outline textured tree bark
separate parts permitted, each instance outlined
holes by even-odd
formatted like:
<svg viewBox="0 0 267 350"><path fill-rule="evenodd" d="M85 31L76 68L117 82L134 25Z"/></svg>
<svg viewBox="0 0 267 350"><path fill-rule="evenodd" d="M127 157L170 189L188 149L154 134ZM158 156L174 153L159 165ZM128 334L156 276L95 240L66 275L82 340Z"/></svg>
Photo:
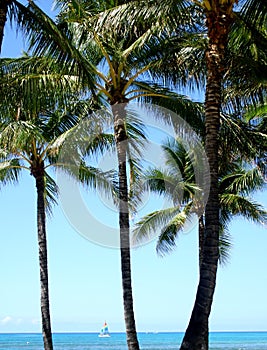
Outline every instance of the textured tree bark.
<svg viewBox="0 0 267 350"><path fill-rule="evenodd" d="M202 214L199 219L198 229L199 231L199 272L202 264L203 258L204 241L205 239L205 232L204 221L204 217Z"/></svg>
<svg viewBox="0 0 267 350"><path fill-rule="evenodd" d="M216 282L216 278L219 255L219 207L218 184L218 138L220 121L222 76L224 65L224 54L227 43L227 39L231 21L232 8L235 1L229 1L213 0L211 9L206 11L206 16L209 44L206 54L207 74L207 80L205 102L205 118L206 134L205 145L210 168L210 191L209 196L205 210L205 237L203 251L202 262L200 268L200 277L194 306L188 326L180 348L182 350L208 350L209 319Z"/></svg>
<svg viewBox="0 0 267 350"><path fill-rule="evenodd" d="M9 0L1 0L0 3L0 54L1 52L3 39L4 37L4 29L7 19L8 5L12 2Z"/></svg>
<svg viewBox="0 0 267 350"><path fill-rule="evenodd" d="M39 253L40 275L41 301L41 309L42 329L43 341L45 350L53 350L53 346L52 337L50 316L49 295L48 275L47 256L46 224L45 204L44 195L45 186L44 181L44 175L43 162L40 168L32 169L32 175L35 177L37 193L37 223L38 237Z"/></svg>
<svg viewBox="0 0 267 350"><path fill-rule="evenodd" d="M127 157L127 135L125 125L125 111L124 104L113 104L114 128L114 133L115 137L119 172L119 215L120 237L121 265L122 279L123 295L124 313L128 350L139 350L139 345L137 337L134 313L132 292L131 271L130 239L129 218L128 194L127 173L126 163Z"/></svg>

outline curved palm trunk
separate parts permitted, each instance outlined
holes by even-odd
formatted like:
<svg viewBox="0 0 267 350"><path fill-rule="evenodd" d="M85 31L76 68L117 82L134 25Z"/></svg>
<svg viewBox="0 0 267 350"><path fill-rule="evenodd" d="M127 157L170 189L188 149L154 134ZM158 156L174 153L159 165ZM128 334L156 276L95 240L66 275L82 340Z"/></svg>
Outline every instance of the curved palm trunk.
<svg viewBox="0 0 267 350"><path fill-rule="evenodd" d="M128 350L139 350L139 345L137 337L136 329L133 306L131 275L130 237L129 220L128 192L126 163L127 155L127 136L125 128L125 109L123 104L119 105L117 104L113 106L114 126L114 132L116 144L119 172L119 215L120 237L121 265L123 294L124 312Z"/></svg>
<svg viewBox="0 0 267 350"><path fill-rule="evenodd" d="M207 73L208 71L205 101L206 151L210 167L210 191L208 201L205 210L205 238L203 252L202 263L200 269L200 277L195 302L189 323L180 350L208 350L209 317L211 309L216 282L216 278L219 255L219 208L218 185L218 136L220 123L221 91L224 53L227 43L227 38L231 21L232 8L234 1L228 1L214 0L210 11L206 10L209 45L206 54Z"/></svg>
<svg viewBox="0 0 267 350"><path fill-rule="evenodd" d="M1 0L0 3L0 54L1 52L2 45L4 34L4 29L6 22L7 18L8 6L11 2L11 0Z"/></svg>
<svg viewBox="0 0 267 350"><path fill-rule="evenodd" d="M39 254L40 276L41 300L41 309L42 329L43 341L45 350L53 350L50 315L49 298L48 276L47 257L46 225L45 203L44 196L45 185L44 180L44 170L42 164L41 167L36 169L32 169L32 175L35 177L37 193L37 224L38 236Z"/></svg>

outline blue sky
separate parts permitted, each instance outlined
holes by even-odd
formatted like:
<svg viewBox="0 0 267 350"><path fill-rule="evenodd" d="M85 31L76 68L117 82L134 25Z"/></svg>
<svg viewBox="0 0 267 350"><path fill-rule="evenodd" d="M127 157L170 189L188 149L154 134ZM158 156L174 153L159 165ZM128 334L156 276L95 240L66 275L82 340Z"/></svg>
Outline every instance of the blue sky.
<svg viewBox="0 0 267 350"><path fill-rule="evenodd" d="M51 311L53 331L99 331L104 320L108 321L111 331L124 331L119 251L94 244L82 237L69 223L59 204L54 210L53 217L49 218L47 223ZM24 173L19 184L2 188L0 194L1 215L0 256L1 295L0 302L0 332L40 332L39 275L36 222L36 198L33 178L28 173ZM184 331L188 322L195 296L198 278L198 264L197 231L193 230L186 234L181 234L177 248L173 253L163 258L156 256L155 241L132 251L133 292L137 327L138 331ZM219 267L217 285L210 321L210 330L267 330L267 276L266 272L267 260L267 233L266 229L243 220L234 220L230 228L233 238L233 247L230 261L226 267ZM21 51L21 40L15 41L12 31L8 30L5 37L2 57L19 55ZM256 198L267 207L266 191L257 194ZM50 1L41 0L38 5L48 10ZM88 201L94 206L94 197L88 193Z"/></svg>

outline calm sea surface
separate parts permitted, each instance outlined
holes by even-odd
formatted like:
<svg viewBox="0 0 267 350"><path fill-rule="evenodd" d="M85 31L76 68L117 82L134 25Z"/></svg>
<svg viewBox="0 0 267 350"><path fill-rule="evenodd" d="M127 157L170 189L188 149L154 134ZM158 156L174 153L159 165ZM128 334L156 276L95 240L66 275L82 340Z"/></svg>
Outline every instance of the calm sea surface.
<svg viewBox="0 0 267 350"><path fill-rule="evenodd" d="M121 333L113 333L110 338L99 338L97 333L56 333L53 336L55 350L116 350L127 350L125 334ZM210 350L267 350L267 332L214 332L210 334ZM138 336L142 350L178 350L182 337L183 333L139 333ZM21 349L42 350L42 339L41 334L31 334L0 334L0 349L16 350Z"/></svg>

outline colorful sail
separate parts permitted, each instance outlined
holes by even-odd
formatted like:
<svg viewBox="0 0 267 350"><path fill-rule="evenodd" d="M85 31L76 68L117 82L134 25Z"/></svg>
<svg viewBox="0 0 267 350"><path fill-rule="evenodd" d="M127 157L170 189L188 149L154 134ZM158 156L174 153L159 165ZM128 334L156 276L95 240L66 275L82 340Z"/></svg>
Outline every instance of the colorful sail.
<svg viewBox="0 0 267 350"><path fill-rule="evenodd" d="M110 337L108 326L106 322L107 321L105 321L103 326L100 331L99 336L100 337Z"/></svg>

